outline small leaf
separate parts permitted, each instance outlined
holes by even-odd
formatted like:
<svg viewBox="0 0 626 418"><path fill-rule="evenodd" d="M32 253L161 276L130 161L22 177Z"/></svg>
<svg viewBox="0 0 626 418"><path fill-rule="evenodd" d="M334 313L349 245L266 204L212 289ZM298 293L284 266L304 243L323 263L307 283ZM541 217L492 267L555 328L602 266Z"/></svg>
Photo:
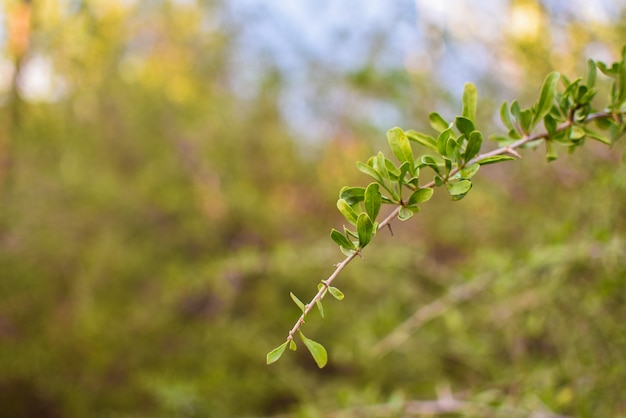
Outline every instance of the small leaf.
<svg viewBox="0 0 626 418"><path fill-rule="evenodd" d="M424 146L433 150L437 151L436 139L434 137L412 130L410 130L405 132L409 140L412 140L419 143Z"/></svg>
<svg viewBox="0 0 626 418"><path fill-rule="evenodd" d="M430 155L425 155L421 157L421 162L423 165L437 167L438 169L438 164L434 157Z"/></svg>
<svg viewBox="0 0 626 418"><path fill-rule="evenodd" d="M289 342L289 348L291 351L295 351L297 350L297 346L294 340L292 338Z"/></svg>
<svg viewBox="0 0 626 418"><path fill-rule="evenodd" d="M456 152L458 148L458 144L455 138L453 137L449 137L446 143L446 149L445 154L448 160L456 160ZM448 168L449 172L450 168Z"/></svg>
<svg viewBox="0 0 626 418"><path fill-rule="evenodd" d="M508 130L514 130L514 128L513 124L511 120L507 102L505 102L501 105L500 112L500 116L503 123Z"/></svg>
<svg viewBox="0 0 626 418"><path fill-rule="evenodd" d="M467 193L472 187L472 181L465 179L463 179L458 182L454 183L449 183L446 185L447 189L451 196L463 195Z"/></svg>
<svg viewBox="0 0 626 418"><path fill-rule="evenodd" d="M480 164L476 163L459 170L459 174L460 178L465 179L469 179L473 177L478 171L480 167Z"/></svg>
<svg viewBox="0 0 626 418"><path fill-rule="evenodd" d="M388 143L393 153L396 157L401 163L405 162L414 163L414 158L413 154L408 137L401 128L396 127L391 129L387 133L387 137Z"/></svg>
<svg viewBox="0 0 626 418"><path fill-rule="evenodd" d="M383 180L379 173L372 167L371 166L361 162L357 162L357 166L358 170L372 177L378 182L382 184L383 184Z"/></svg>
<svg viewBox="0 0 626 418"><path fill-rule="evenodd" d="M471 83L466 83L464 87L463 100L463 108L462 112L463 116L473 122L475 122L476 118L477 100L477 90L475 85Z"/></svg>
<svg viewBox="0 0 626 418"><path fill-rule="evenodd" d="M515 160L515 158L510 156L501 155L497 155L495 156L487 157L478 161L477 163L481 165L485 165L492 164L504 161Z"/></svg>
<svg viewBox="0 0 626 418"><path fill-rule="evenodd" d="M447 129L441 132L437 139L437 146L439 154L444 155L446 155L446 151L448 139L450 138L452 129L451 128L447 128Z"/></svg>
<svg viewBox="0 0 626 418"><path fill-rule="evenodd" d="M595 62L591 59L590 58L587 62L587 71L585 83L588 87L589 88L593 88L595 85L597 71Z"/></svg>
<svg viewBox="0 0 626 418"><path fill-rule="evenodd" d="M421 188L412 193L408 201L408 205L411 206L428 201L434 193L434 188Z"/></svg>
<svg viewBox="0 0 626 418"><path fill-rule="evenodd" d="M314 360L319 368L323 368L327 363L327 353L325 348L320 344L304 336L304 335L301 331L299 332L301 339L311 354Z"/></svg>
<svg viewBox="0 0 626 418"><path fill-rule="evenodd" d="M521 109L519 104L516 100L511 103L510 110L511 114L513 115L515 119L519 121L519 120L521 116Z"/></svg>
<svg viewBox="0 0 626 418"><path fill-rule="evenodd" d="M556 88L560 75L558 72L552 72L546 78L542 86L539 99L534 108L534 113L531 124L530 129L536 126L550 111L553 105L556 92Z"/></svg>
<svg viewBox="0 0 626 418"><path fill-rule="evenodd" d="M382 196L379 190L379 185L376 183L370 183L364 193L364 204L367 215L369 216L371 220L375 220L377 217L381 207L382 203Z"/></svg>
<svg viewBox="0 0 626 418"><path fill-rule="evenodd" d="M400 167L400 172L398 178L398 190L402 190L403 185L405 184L406 176L411 170L411 166L408 162L404 162ZM415 172L416 168L412 171Z"/></svg>
<svg viewBox="0 0 626 418"><path fill-rule="evenodd" d="M343 187L340 192L339 198L344 200L351 206L364 200L365 188L361 187Z"/></svg>
<svg viewBox="0 0 626 418"><path fill-rule="evenodd" d="M592 131L588 129L586 129L586 133L589 138L599 141L607 145L612 145L610 139L594 131Z"/></svg>
<svg viewBox="0 0 626 418"><path fill-rule="evenodd" d="M559 157L558 156L555 149L554 150L554 145L553 141L547 140L546 142L545 140L546 148L546 158L547 162L551 162L557 159Z"/></svg>
<svg viewBox="0 0 626 418"><path fill-rule="evenodd" d="M301 310L304 314L305 308L305 304L292 292L290 292L290 296L293 301Z"/></svg>
<svg viewBox="0 0 626 418"><path fill-rule="evenodd" d="M550 115L546 115L544 119L544 125L546 129L546 130L550 136L554 136L556 134L558 126L556 119Z"/></svg>
<svg viewBox="0 0 626 418"><path fill-rule="evenodd" d="M288 340L282 344L269 352L267 355L266 360L266 364L268 365L273 363L280 359L280 358L284 352L288 344Z"/></svg>
<svg viewBox="0 0 626 418"><path fill-rule="evenodd" d="M356 249L353 243L343 234L339 231L335 229L332 229L331 234L331 238L335 243L344 248L353 250Z"/></svg>
<svg viewBox="0 0 626 418"><path fill-rule="evenodd" d="M387 162L383 152L379 152L373 160L373 168L377 171L381 178L387 182L391 181L389 173L387 169ZM384 184L386 183L381 183Z"/></svg>
<svg viewBox="0 0 626 418"><path fill-rule="evenodd" d="M364 248L371 240L373 233L374 233L372 220L370 218L367 213L363 213L359 214L357 222L357 230L359 242L359 248Z"/></svg>
<svg viewBox="0 0 626 418"><path fill-rule="evenodd" d="M528 134L532 129L534 127L533 122L533 109L526 109L522 111L521 110L519 122L522 130L522 131Z"/></svg>
<svg viewBox="0 0 626 418"><path fill-rule="evenodd" d="M469 119L465 117L457 117L455 120L455 124L460 133L464 134L467 137L469 137L470 133L475 130L475 126L473 122Z"/></svg>
<svg viewBox="0 0 626 418"><path fill-rule="evenodd" d="M478 131L474 130L476 131L472 131L468 138L468 141L465 152L464 157L465 162L470 160L479 153L482 145L482 134Z"/></svg>
<svg viewBox="0 0 626 418"><path fill-rule="evenodd" d="M439 132L441 132L449 128L449 123L445 121L445 119L439 114L435 112L433 112L429 114L429 121L432 128Z"/></svg>
<svg viewBox="0 0 626 418"><path fill-rule="evenodd" d="M345 218L347 221L354 225L356 225L357 219L357 215L354 209L343 199L339 199L337 202L337 207L340 212Z"/></svg>
<svg viewBox="0 0 626 418"><path fill-rule="evenodd" d="M341 245L340 249L343 254L347 257L352 256L355 252L356 250L346 248L342 246Z"/></svg>
<svg viewBox="0 0 626 418"><path fill-rule="evenodd" d="M414 213L410 208L406 207L401 207L401 208L398 214L398 219L401 221L405 221L411 218L414 214Z"/></svg>
<svg viewBox="0 0 626 418"><path fill-rule="evenodd" d="M388 171L390 180L394 181L397 180L398 176L400 175L400 171L398 167L394 165L395 164L391 161L387 159L385 159L385 164L387 171ZM402 163L405 164L409 164L407 163Z"/></svg>
<svg viewBox="0 0 626 418"><path fill-rule="evenodd" d="M341 301L342 300L344 299L344 295L342 291L335 287L328 287L328 290L331 295L336 299Z"/></svg>
<svg viewBox="0 0 626 418"><path fill-rule="evenodd" d="M316 303L316 305L319 311L322 318L324 318L324 311L322 303L320 300L317 300Z"/></svg>

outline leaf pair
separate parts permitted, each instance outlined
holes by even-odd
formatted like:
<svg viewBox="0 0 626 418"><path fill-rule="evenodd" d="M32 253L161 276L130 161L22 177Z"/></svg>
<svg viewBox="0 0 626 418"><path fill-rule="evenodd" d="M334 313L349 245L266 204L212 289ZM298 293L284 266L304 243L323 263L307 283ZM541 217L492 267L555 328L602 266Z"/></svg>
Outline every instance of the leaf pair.
<svg viewBox="0 0 626 418"><path fill-rule="evenodd" d="M328 357L326 349L319 343L304 336L304 334L299 330L299 335L302 341L309 351L319 368L323 368L327 363ZM293 339L289 339L282 344L269 352L266 357L266 364L271 364L279 360L285 351L288 345L294 352L296 347L295 343Z"/></svg>
<svg viewBox="0 0 626 418"><path fill-rule="evenodd" d="M547 76L543 83L538 101L533 107L526 109L522 109L517 101L513 101L509 109L505 101L501 107L500 112L501 119L504 124L509 130L508 135L514 139L518 139L529 134L537 125L541 121L550 113L554 105L556 94L557 83L560 77L559 72L553 72ZM512 122L511 115L514 117L516 124Z"/></svg>

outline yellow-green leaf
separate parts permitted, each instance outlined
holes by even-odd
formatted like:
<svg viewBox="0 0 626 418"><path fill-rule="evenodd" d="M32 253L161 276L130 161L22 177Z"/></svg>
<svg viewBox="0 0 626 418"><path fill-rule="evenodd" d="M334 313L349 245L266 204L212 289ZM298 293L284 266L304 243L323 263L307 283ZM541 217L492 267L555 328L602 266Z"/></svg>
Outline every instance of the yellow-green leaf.
<svg viewBox="0 0 626 418"><path fill-rule="evenodd" d="M314 360L319 368L323 368L327 363L327 353L325 348L320 344L304 336L303 332L299 332L301 338L303 342L311 354Z"/></svg>
<svg viewBox="0 0 626 418"><path fill-rule="evenodd" d="M285 350L288 344L288 341L284 342L284 343L272 350L267 354L266 361L267 365L271 364L275 362L281 357Z"/></svg>

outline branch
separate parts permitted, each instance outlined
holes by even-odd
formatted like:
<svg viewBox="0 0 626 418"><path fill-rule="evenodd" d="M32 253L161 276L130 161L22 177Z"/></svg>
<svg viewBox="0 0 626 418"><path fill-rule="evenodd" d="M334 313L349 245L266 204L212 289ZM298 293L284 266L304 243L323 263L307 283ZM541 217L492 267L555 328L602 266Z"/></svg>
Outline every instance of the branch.
<svg viewBox="0 0 626 418"><path fill-rule="evenodd" d="M305 305L305 309L288 334L286 341L292 341L295 335L304 323L306 315L311 311L318 301L322 300L331 284L336 278L354 258L361 254L360 250L350 254L341 262L336 264L336 268L328 278L322 281L322 286L308 304ZM469 166L480 162L490 157L505 154L511 154L519 157L519 155L515 150L530 142L548 138L551 135L546 131L539 133L524 137L509 145L501 147L486 153L477 156L469 161L464 165ZM393 221L398 215L403 206L398 205L390 214L379 223L378 227L378 231L387 226L390 226ZM607 112L599 112L588 115L586 119L580 123L585 124L598 119L615 118L614 114ZM559 133L574 125L572 119L562 124L557 128L556 133ZM432 181L420 187L427 188L435 186L435 182ZM455 168L450 172L450 176L456 174L461 168Z"/></svg>
<svg viewBox="0 0 626 418"><path fill-rule="evenodd" d="M374 346L372 350L374 355L380 357L385 355L390 351L401 344L418 328L425 323L448 312L453 306L472 297L483 290L493 279L491 276L484 276L469 283L465 283L451 288L447 294L432 302L423 306Z"/></svg>
<svg viewBox="0 0 626 418"><path fill-rule="evenodd" d="M409 400L353 407L322 414L328 418L352 416L365 417L398 416L408 417L415 416L429 416L465 413L472 414L479 414L483 416L492 416L495 412L506 413L517 416L522 413L529 418L570 418L570 416L557 414L550 412L531 412L524 408L506 405L495 406L483 403L460 400L453 395L448 386L437 388L437 398L433 400ZM273 418L294 418L299 414L280 414Z"/></svg>

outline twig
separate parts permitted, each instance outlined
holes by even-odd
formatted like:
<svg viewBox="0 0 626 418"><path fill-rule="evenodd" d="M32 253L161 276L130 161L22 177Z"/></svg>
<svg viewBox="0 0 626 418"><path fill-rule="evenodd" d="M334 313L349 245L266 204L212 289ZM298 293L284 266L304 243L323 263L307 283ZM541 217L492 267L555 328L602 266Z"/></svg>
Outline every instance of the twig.
<svg viewBox="0 0 626 418"><path fill-rule="evenodd" d="M361 255L361 250L350 254L341 262L336 265L336 269L327 279L322 281L323 285L309 303L305 305L305 309L288 334L287 341L291 341L304 323L306 316L317 302L322 300L331 284L343 269L356 257ZM518 155L515 150L530 142L549 138L550 134L546 131L532 135L523 137L513 143L479 155L465 163L465 167L474 164L479 163L487 158L508 153L509 154ZM386 218L379 223L378 227L378 231L385 227L390 227L394 218L398 216L402 206L398 205ZM613 118L617 116L609 112L598 112L588 115L580 124L585 124L598 119ZM575 124L573 120L569 119L557 127L555 133L562 132ZM461 168L458 167L450 171L448 178L459 172ZM420 187L423 188L435 187L434 180Z"/></svg>

